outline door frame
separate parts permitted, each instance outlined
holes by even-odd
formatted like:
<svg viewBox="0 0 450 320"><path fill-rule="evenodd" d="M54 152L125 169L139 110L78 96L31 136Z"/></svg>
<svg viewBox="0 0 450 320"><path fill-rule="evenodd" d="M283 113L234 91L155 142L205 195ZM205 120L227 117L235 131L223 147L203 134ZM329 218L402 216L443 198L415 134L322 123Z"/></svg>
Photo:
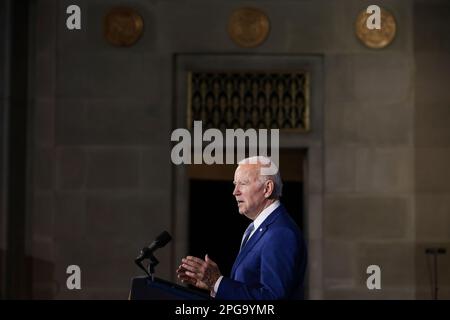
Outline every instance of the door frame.
<svg viewBox="0 0 450 320"><path fill-rule="evenodd" d="M303 162L304 182L304 233L308 251L308 264L305 285L305 298L310 299L323 299L323 258L322 254L323 240L322 228L323 224L324 164L324 125L323 100L324 92L323 55L268 55L260 54L256 55L216 54L181 54L174 55L174 76L173 129L186 127L188 90L187 85L189 71L230 70L260 71L281 70L307 70L310 74L310 118L311 129L308 133L286 132L280 131L280 148L299 149L306 150L306 156ZM186 166L174 164L172 174L173 197L172 210L173 231L175 236L173 254L175 262L180 261L187 253L189 206L189 179Z"/></svg>

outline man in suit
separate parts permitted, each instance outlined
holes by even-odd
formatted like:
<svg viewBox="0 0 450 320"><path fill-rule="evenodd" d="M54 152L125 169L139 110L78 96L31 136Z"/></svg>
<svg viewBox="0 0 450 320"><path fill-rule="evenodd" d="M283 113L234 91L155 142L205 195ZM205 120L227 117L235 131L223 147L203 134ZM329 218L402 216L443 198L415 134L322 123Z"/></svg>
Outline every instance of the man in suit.
<svg viewBox="0 0 450 320"><path fill-rule="evenodd" d="M217 299L234 299L238 300L251 299L259 300L274 299L303 299L303 284L307 257L305 244L299 229L279 200L282 190L282 183L279 171L273 162L267 157L251 157L240 162L235 172L234 181L235 188L233 192L240 213L253 221L244 233L239 253L233 265L230 277L223 277L217 264L206 255L204 259L191 256L182 259L182 263L177 270L177 274L181 281L210 291L211 296ZM263 174L264 168L275 168L273 175Z"/></svg>

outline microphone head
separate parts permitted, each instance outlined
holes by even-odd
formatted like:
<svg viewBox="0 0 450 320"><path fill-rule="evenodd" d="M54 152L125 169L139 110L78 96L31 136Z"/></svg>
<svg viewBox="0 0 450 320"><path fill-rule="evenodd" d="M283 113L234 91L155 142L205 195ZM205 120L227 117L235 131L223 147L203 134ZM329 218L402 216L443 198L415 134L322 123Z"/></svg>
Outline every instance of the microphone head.
<svg viewBox="0 0 450 320"><path fill-rule="evenodd" d="M151 256L154 251L165 246L168 242L170 242L172 238L168 232L167 231L163 231L151 244L151 245L142 249L140 254L136 259L135 261L139 262Z"/></svg>
<svg viewBox="0 0 450 320"><path fill-rule="evenodd" d="M155 239L156 245L159 248L164 247L167 243L171 241L172 239L171 235L166 231L164 231Z"/></svg>

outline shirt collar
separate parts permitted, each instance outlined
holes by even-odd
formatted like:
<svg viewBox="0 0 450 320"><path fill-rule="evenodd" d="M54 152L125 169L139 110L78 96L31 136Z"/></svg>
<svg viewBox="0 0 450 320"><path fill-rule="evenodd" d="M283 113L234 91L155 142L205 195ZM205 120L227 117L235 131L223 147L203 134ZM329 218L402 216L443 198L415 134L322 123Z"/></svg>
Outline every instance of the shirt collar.
<svg viewBox="0 0 450 320"><path fill-rule="evenodd" d="M276 201L263 210L257 217L253 222L254 228L254 230L257 230L259 227L271 213L277 209L280 205L280 201L278 200L276 200Z"/></svg>

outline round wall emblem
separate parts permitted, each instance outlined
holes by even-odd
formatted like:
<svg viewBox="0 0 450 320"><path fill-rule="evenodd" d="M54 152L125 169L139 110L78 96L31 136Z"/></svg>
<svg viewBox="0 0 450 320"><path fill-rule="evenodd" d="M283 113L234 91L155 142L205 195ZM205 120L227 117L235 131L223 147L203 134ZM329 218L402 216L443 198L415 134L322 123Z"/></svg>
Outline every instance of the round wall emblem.
<svg viewBox="0 0 450 320"><path fill-rule="evenodd" d="M236 10L231 14L228 25L228 33L231 39L238 45L242 47L255 47L264 42L268 35L269 31L269 20L265 13L258 9L247 7L245 8L240 8Z"/></svg>
<svg viewBox="0 0 450 320"><path fill-rule="evenodd" d="M396 33L396 22L394 16L390 12L383 8L381 8L381 29L372 29L367 28L367 18L371 15L365 10L361 11L358 16L355 23L355 30L357 36L363 44L370 48L380 49L385 47L391 43L395 37Z"/></svg>
<svg viewBox="0 0 450 320"><path fill-rule="evenodd" d="M108 12L104 19L104 36L110 44L117 46L123 46L127 47L132 45L139 39L143 32L143 19L137 12L130 8L126 7L115 7Z"/></svg>

